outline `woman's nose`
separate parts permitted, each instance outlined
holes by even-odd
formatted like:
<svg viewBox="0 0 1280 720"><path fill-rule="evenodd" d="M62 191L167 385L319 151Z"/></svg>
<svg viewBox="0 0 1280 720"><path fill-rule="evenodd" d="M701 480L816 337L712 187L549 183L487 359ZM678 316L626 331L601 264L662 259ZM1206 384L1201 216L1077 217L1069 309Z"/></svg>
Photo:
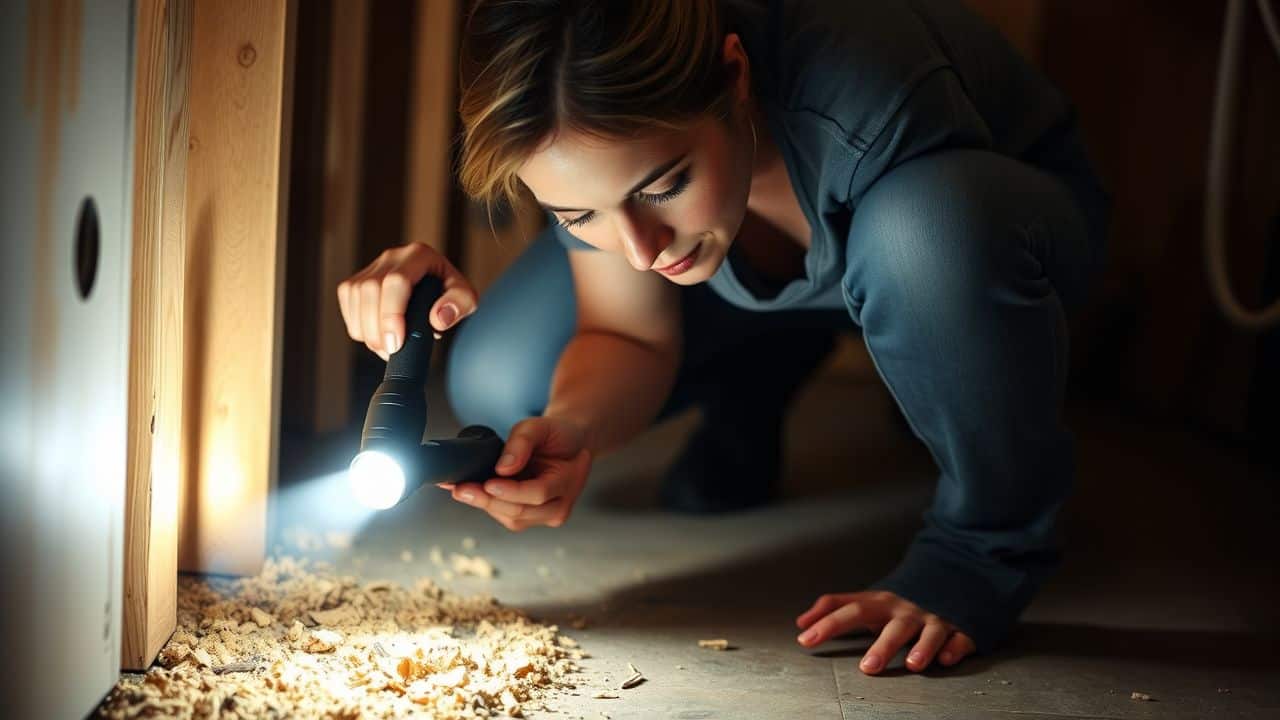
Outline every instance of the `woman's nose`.
<svg viewBox="0 0 1280 720"><path fill-rule="evenodd" d="M626 208L615 214L615 221L625 256L634 268L641 271L646 271L650 269L665 247L664 240L666 233L661 223L643 213L631 208Z"/></svg>

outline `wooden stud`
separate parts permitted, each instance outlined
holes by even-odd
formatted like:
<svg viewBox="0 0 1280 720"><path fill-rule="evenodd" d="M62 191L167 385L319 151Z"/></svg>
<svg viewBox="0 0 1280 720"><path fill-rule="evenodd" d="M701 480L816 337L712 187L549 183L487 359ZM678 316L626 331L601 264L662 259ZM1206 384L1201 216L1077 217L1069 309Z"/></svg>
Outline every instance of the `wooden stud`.
<svg viewBox="0 0 1280 720"><path fill-rule="evenodd" d="M282 342L284 243L287 214L295 0L198 0L195 5L190 91L190 132L186 202L187 214L184 470L180 501L179 567L184 570L234 574L256 574L265 559L269 493L274 486L277 455Z"/></svg>
<svg viewBox="0 0 1280 720"><path fill-rule="evenodd" d="M322 205L322 226L320 236L320 280L316 300L316 333L313 430L318 433L336 431L346 426L350 417L350 388L355 345L348 336L336 299L336 286L356 270L360 203L360 184L363 162L362 148L367 36L369 23L369 0L344 0L333 5L330 53L330 73L326 114L324 179Z"/></svg>
<svg viewBox="0 0 1280 720"><path fill-rule="evenodd" d="M447 215L452 187L450 150L456 112L454 107L459 3L452 0L418 0L416 8L417 21L414 40L414 70L410 88L412 97L409 128L409 157L406 172L405 241L424 242L442 252L446 250Z"/></svg>
<svg viewBox="0 0 1280 720"><path fill-rule="evenodd" d="M184 217L188 119L188 76L193 9L191 0L141 0L136 7L135 144L133 210L133 254L125 539L122 668L141 671L151 663L176 626L177 500L182 411Z"/></svg>

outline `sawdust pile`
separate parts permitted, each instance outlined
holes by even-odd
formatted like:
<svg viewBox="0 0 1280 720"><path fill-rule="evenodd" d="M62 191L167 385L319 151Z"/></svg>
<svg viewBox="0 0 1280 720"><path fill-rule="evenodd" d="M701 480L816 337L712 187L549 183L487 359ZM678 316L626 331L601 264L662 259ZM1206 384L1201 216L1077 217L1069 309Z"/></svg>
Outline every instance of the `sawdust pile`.
<svg viewBox="0 0 1280 720"><path fill-rule="evenodd" d="M360 583L355 577L334 575L327 565L284 558L268 561L260 576L237 580L182 578L179 590L178 629L160 654L157 667L118 683L99 709L99 717L260 718L264 717L383 718L415 714L446 719L516 716L557 689L572 689L569 677L585 654L553 625L543 625L485 595L464 597L447 592L424 577L411 589L388 582Z"/></svg>

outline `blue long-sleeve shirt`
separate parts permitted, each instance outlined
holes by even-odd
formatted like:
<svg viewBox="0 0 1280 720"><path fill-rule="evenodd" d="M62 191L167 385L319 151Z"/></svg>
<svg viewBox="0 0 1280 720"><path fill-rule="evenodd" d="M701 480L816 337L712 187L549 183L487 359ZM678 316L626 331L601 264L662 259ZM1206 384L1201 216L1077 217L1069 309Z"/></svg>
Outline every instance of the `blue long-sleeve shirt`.
<svg viewBox="0 0 1280 720"><path fill-rule="evenodd" d="M807 308L844 308L841 285L852 218L864 193L887 171L921 154L948 148L978 148L1021 159L1034 153L1074 123L1065 97L1015 52L1000 34L954 0L729 0L726 4L728 30L739 33L751 64L753 90L784 160L796 196L812 230L803 276L777 286L757 276L734 249L708 284L723 299L742 308L763 312ZM1043 578L1043 558L1007 546L1021 535L966 536L938 531L949 524L948 510L963 505L940 488L928 527L917 537L899 567L872 587L888 589L953 622L973 637L981 652L995 647L1030 600ZM552 221L553 230L569 249L591 249Z"/></svg>

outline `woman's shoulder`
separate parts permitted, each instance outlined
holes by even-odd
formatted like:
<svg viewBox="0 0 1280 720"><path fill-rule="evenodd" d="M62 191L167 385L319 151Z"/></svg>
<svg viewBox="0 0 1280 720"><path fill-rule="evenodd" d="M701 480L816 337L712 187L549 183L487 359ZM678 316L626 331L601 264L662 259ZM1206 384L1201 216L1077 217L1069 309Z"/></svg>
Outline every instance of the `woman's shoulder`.
<svg viewBox="0 0 1280 720"><path fill-rule="evenodd" d="M742 35L762 94L785 112L813 114L835 124L853 146L865 146L874 139L896 107L924 77L950 63L932 28L910 2L891 0L728 0L729 27Z"/></svg>

